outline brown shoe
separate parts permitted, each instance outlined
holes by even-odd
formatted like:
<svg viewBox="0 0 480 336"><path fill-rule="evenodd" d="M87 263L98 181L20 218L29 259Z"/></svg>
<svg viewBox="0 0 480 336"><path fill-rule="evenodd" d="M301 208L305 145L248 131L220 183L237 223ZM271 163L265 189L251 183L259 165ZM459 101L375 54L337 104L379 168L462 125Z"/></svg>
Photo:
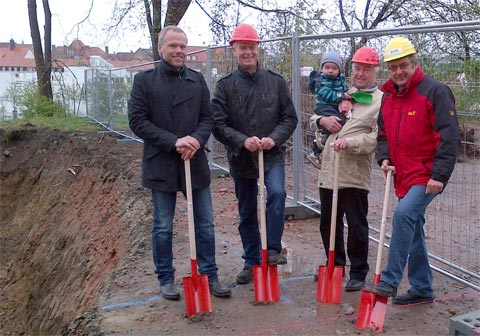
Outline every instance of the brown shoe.
<svg viewBox="0 0 480 336"><path fill-rule="evenodd" d="M308 155L307 158L312 164L315 168L320 169L321 169L321 156L317 156L313 153L312 153Z"/></svg>

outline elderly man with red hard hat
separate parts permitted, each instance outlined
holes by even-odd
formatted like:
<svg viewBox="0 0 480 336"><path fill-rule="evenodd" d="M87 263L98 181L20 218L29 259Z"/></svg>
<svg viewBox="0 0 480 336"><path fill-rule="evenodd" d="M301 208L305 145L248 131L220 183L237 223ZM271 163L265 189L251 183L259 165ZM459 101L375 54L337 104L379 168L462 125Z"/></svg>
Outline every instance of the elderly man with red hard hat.
<svg viewBox="0 0 480 336"><path fill-rule="evenodd" d="M443 191L453 171L458 151L459 137L458 123L454 97L449 87L424 74L420 66L416 50L410 41L403 37L395 37L386 45L384 57L391 78L382 87L385 94L379 119L379 129L377 161L385 172L389 165L395 165L394 185L399 201L394 213L392 237L389 250L388 263L381 275L381 282L371 288L374 293L388 297L393 296L393 304L409 304L434 301L433 279L428 260L428 254L423 227L425 222L424 216L427 207L436 196ZM406 293L396 296L397 289L403 277L404 268L407 264L410 287Z"/></svg>
<svg viewBox="0 0 480 336"><path fill-rule="evenodd" d="M383 93L377 88L375 81L379 70L379 58L377 52L372 48L365 46L356 51L352 59L352 65L351 74L353 87L348 91L353 103L353 108L343 127L338 117L313 115L310 120L310 127L318 133L319 128L325 128L331 133L327 139L323 153L318 185L321 203L320 231L326 254L328 259L334 172L334 151L339 152L340 164L339 176L338 205L335 242L335 265L345 267L347 254L350 261L349 279L345 287L345 291L358 291L364 287L366 276L369 270L368 257L368 195L371 183L370 178L377 142L377 121ZM348 224L347 252L344 246L344 229L343 218L345 214Z"/></svg>
<svg viewBox="0 0 480 336"><path fill-rule="evenodd" d="M255 29L249 24L240 24L234 30L230 40L234 55L238 63L238 69L220 79L217 84L212 102L214 118L213 135L226 146L230 171L234 181L240 217L239 230L243 246L244 267L235 280L239 284L246 284L252 281L253 275L252 267L261 263L261 243L257 213L258 150L264 151L265 182L267 192L266 215L268 259L269 264L283 264L287 262L286 257L280 253L282 248L281 241L284 225L286 192L285 187L285 143L294 132L298 121L287 83L281 75L258 65L258 55L260 39Z"/></svg>

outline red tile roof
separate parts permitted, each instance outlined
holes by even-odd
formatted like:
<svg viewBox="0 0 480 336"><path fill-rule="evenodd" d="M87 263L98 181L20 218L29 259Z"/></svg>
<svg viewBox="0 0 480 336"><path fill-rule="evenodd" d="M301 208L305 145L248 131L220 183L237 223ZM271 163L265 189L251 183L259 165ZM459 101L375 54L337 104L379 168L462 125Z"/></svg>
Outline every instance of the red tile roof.
<svg viewBox="0 0 480 336"><path fill-rule="evenodd" d="M61 67L63 64L67 66L89 66L90 62L90 56L99 56L106 60L115 67L124 67L147 63L153 60L151 50L152 49L140 48L135 52L121 52L113 54L108 54L99 47L91 47L87 46L81 41L76 39L68 46L65 45L52 48L52 59L61 61L56 63L55 67ZM32 44L16 44L12 51L10 48L11 43L7 42L0 42L0 66L33 68L36 66L33 54L33 48ZM187 64L201 64L206 62L206 52L202 52L207 47L193 46L187 46L187 53L193 53L192 56L195 56L195 60L187 60ZM148 69L152 66L146 66Z"/></svg>

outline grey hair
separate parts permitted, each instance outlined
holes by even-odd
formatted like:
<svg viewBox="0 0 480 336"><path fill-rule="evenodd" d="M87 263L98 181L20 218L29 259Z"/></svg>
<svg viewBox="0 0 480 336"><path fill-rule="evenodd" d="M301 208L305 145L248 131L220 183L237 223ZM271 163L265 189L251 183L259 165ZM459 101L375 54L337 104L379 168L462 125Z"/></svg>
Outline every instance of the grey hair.
<svg viewBox="0 0 480 336"><path fill-rule="evenodd" d="M413 64L417 64L419 63L419 59L417 54L412 54L408 56L408 58Z"/></svg>
<svg viewBox="0 0 480 336"><path fill-rule="evenodd" d="M170 25L163 27L163 28L160 32L158 38L158 45L162 45L164 43L164 39L166 34L168 31L172 31L178 33L182 33L187 38L187 42L188 42L188 38L186 34L182 29L177 26L171 25Z"/></svg>

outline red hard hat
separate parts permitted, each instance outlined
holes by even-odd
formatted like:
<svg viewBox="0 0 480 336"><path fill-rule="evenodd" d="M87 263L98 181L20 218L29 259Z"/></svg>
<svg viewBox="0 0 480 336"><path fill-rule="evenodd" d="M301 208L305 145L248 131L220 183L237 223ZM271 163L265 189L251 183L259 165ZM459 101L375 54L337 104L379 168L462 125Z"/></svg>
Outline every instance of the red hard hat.
<svg viewBox="0 0 480 336"><path fill-rule="evenodd" d="M234 30L232 34L231 38L229 42L232 47L233 43L237 41L246 41L259 42L261 41L256 31L251 25L247 24L239 24Z"/></svg>
<svg viewBox="0 0 480 336"><path fill-rule="evenodd" d="M352 63L358 63L369 64L373 65L378 66L380 65L379 61L379 57L375 49L365 46L357 50L354 55L352 59Z"/></svg>

